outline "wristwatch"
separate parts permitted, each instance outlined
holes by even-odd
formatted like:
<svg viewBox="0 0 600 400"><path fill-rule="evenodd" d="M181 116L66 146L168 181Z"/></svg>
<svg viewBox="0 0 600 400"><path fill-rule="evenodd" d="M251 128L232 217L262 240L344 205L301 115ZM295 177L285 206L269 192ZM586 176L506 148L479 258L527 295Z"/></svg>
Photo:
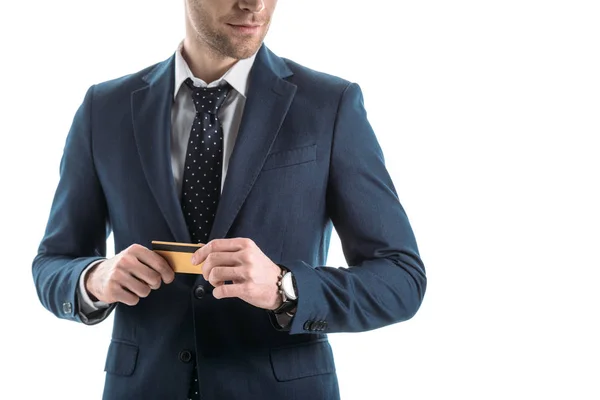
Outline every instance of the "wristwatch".
<svg viewBox="0 0 600 400"><path fill-rule="evenodd" d="M282 296L282 304L276 309L272 311L276 314L280 314L284 312L288 312L292 310L296 307L297 303L297 292L295 279L292 272L288 270L283 266L279 265L281 269L280 279L278 280L279 291Z"/></svg>
<svg viewBox="0 0 600 400"><path fill-rule="evenodd" d="M282 279L282 286L281 286L284 297L285 295L284 301L287 299L293 301L297 300L297 294L295 286L295 279L291 271L284 272Z"/></svg>

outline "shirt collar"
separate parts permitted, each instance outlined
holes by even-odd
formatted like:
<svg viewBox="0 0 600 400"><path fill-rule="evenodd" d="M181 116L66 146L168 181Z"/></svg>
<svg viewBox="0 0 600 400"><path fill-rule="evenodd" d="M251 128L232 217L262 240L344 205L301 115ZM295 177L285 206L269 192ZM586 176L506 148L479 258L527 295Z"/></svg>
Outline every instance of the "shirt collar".
<svg viewBox="0 0 600 400"><path fill-rule="evenodd" d="M175 100L180 89L186 79L191 78L195 86L204 87L214 87L224 84L221 82L225 81L231 85L234 90L235 90L245 98L247 92L249 81L249 75L257 53L248 58L240 60L233 65L221 78L208 84L202 80L194 76L189 67L182 54L182 44L180 44L175 54L175 76L174 99Z"/></svg>

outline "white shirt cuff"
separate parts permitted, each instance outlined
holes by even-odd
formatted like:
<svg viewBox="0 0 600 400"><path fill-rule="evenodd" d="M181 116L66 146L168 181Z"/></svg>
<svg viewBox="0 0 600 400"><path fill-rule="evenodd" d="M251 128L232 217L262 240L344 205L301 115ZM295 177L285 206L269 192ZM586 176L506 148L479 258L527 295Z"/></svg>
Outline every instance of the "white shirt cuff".
<svg viewBox="0 0 600 400"><path fill-rule="evenodd" d="M106 260L97 260L89 265L83 272L80 277L79 282L77 293L78 298L79 302L79 311L83 314L87 316L94 312L99 310L108 308L110 305L107 303L100 301L92 301L89 296L85 287L85 279L89 270L98 264Z"/></svg>

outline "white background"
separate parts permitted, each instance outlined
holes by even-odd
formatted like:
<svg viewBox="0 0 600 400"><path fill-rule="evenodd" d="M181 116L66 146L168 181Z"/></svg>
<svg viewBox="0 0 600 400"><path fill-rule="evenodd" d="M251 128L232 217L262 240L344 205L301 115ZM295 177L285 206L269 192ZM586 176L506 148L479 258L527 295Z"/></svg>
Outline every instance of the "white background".
<svg viewBox="0 0 600 400"><path fill-rule="evenodd" d="M507 0L501 1L425 1L281 0L266 42L276 54L359 83L364 90L366 107L386 156L387 163L415 231L428 272L429 284L424 304L415 319L370 333L331 335L343 399L600 399L599 259L600 219L599 171L600 99L600 15L598 1ZM104 376L103 367L113 319L92 328L55 318L38 302L31 275L31 263L44 230L58 175L59 160L74 112L89 85L132 72L171 56L183 34L182 1L69 0L0 2L0 80L2 268L0 351L1 399L100 399ZM338 241L333 239L328 264L345 265Z"/></svg>

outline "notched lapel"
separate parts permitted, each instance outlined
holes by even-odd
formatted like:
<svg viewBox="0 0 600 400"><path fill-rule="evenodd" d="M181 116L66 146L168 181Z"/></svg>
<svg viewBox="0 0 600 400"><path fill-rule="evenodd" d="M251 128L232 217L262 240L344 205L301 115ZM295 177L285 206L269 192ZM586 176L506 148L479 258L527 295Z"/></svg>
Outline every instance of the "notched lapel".
<svg viewBox="0 0 600 400"><path fill-rule="evenodd" d="M174 73L174 57L158 65L144 78L149 84L133 92L131 97L134 134L143 170L149 186L168 224L175 240L181 242L189 242L190 240L175 188L175 184L170 160L171 114L173 99ZM165 240L168 238L156 238L156 240Z"/></svg>
<svg viewBox="0 0 600 400"><path fill-rule="evenodd" d="M253 186L263 166L287 113L296 92L296 85L282 79L292 74L283 61L263 46L257 55L250 77L250 84L241 124L230 160L226 178L214 222L210 238L225 238L244 202Z"/></svg>

